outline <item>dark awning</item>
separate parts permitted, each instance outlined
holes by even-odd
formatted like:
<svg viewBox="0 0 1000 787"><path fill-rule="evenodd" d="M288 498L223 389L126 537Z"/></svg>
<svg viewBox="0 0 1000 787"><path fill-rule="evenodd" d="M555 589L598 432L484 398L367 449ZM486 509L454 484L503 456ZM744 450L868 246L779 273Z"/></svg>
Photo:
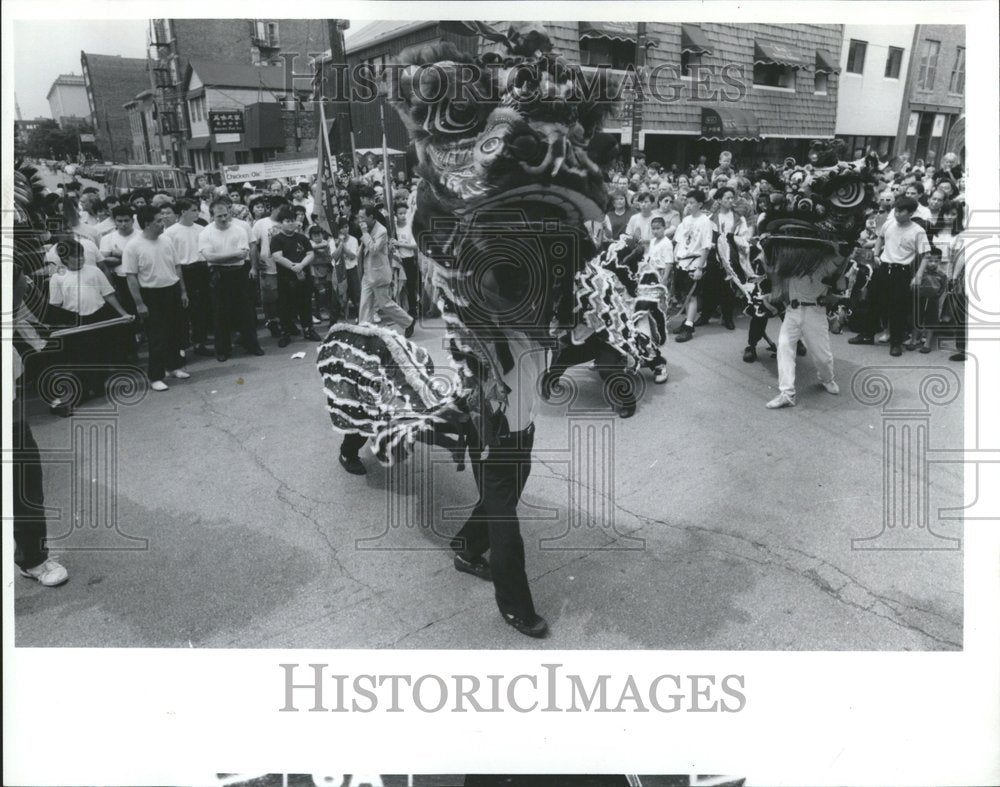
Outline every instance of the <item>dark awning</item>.
<svg viewBox="0 0 1000 787"><path fill-rule="evenodd" d="M208 148L211 141L211 137L204 137L196 138L198 137L186 140L186 147L190 150L200 150Z"/></svg>
<svg viewBox="0 0 1000 787"><path fill-rule="evenodd" d="M698 24L681 24L681 51L686 53L701 54L711 54L712 50L704 33Z"/></svg>
<svg viewBox="0 0 1000 787"><path fill-rule="evenodd" d="M606 38L633 43L636 41L636 23L628 22L589 22L583 21L579 23L580 38Z"/></svg>
<svg viewBox="0 0 1000 787"><path fill-rule="evenodd" d="M836 74L840 73L840 68L836 65L836 61L825 49L816 49L815 69L816 73Z"/></svg>
<svg viewBox="0 0 1000 787"><path fill-rule="evenodd" d="M795 68L802 68L808 65L799 53L787 45L767 43L755 41L755 47L754 64L789 66Z"/></svg>
<svg viewBox="0 0 1000 787"><path fill-rule="evenodd" d="M750 111L728 106L720 106L715 108L703 107L701 120L702 138L710 140L757 140L760 136L758 119Z"/></svg>

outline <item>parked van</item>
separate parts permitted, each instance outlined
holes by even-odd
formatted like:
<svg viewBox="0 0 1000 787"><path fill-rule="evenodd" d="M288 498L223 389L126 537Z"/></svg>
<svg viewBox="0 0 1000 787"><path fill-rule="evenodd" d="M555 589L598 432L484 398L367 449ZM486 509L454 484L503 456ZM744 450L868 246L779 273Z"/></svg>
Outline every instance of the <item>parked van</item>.
<svg viewBox="0 0 1000 787"><path fill-rule="evenodd" d="M120 196L138 189L147 189L157 192L163 192L175 198L183 197L190 185L187 175L178 168L164 165L117 165L112 167L107 176L106 195Z"/></svg>

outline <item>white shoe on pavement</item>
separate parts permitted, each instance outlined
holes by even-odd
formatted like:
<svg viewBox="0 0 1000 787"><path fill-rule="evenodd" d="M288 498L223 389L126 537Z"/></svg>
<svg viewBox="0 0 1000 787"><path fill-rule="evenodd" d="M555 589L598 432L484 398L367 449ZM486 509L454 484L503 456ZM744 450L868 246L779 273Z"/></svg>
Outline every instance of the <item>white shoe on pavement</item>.
<svg viewBox="0 0 1000 787"><path fill-rule="evenodd" d="M668 373L666 365L664 364L656 367L654 371L654 382L658 384L665 384L668 380Z"/></svg>
<svg viewBox="0 0 1000 787"><path fill-rule="evenodd" d="M889 331L884 331L876 336L875 339L876 343L881 344L887 344L890 339L890 335Z"/></svg>
<svg viewBox="0 0 1000 787"><path fill-rule="evenodd" d="M826 382L821 381L821 384L825 390L829 393L833 395L837 395L841 392L838 385L835 380L830 380L832 381Z"/></svg>
<svg viewBox="0 0 1000 787"><path fill-rule="evenodd" d="M67 570L56 559L50 558L38 566L28 569L19 569L22 576L36 580L42 585L48 587L53 587L65 583L69 578Z"/></svg>
<svg viewBox="0 0 1000 787"><path fill-rule="evenodd" d="M794 397L786 393L783 392L778 394L775 398L769 401L765 406L769 409L778 409L788 407L794 407L796 403Z"/></svg>
<svg viewBox="0 0 1000 787"><path fill-rule="evenodd" d="M179 379L188 379L192 376L183 369L178 369L167 372L167 376L173 377Z"/></svg>
<svg viewBox="0 0 1000 787"><path fill-rule="evenodd" d="M161 380L153 381L150 386L152 390L161 392L168 390L168 386Z"/></svg>

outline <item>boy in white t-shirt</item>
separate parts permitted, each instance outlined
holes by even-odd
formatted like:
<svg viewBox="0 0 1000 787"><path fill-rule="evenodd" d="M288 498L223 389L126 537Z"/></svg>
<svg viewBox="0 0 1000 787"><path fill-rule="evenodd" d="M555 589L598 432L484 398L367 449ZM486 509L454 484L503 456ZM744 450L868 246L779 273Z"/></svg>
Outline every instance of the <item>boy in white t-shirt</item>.
<svg viewBox="0 0 1000 787"><path fill-rule="evenodd" d="M918 204L914 198L904 196L895 200L893 216L895 220L887 222L879 229L874 252L875 256L886 269L886 300L888 308L890 355L897 358L902 354L902 346L913 315L914 300L911 289L915 274L924 255L929 250L930 245L924 228L913 220Z"/></svg>
<svg viewBox="0 0 1000 787"><path fill-rule="evenodd" d="M675 297L686 300L685 320L678 330L675 342L687 342L693 337L695 319L699 311L699 301L698 288L706 267L710 250L714 247L714 230L710 218L702 211L706 198L704 192L692 189L686 194L685 215L674 235L674 286Z"/></svg>
<svg viewBox="0 0 1000 787"><path fill-rule="evenodd" d="M85 253L81 243L75 239L65 239L54 246L61 263L49 282L49 311L46 317L53 325L84 326L119 317L130 317L117 299L114 289L103 272L97 266L85 264ZM125 361L124 333L116 327L102 330L70 335L61 338L61 366L76 367L74 374L80 382L80 401L103 394L104 383L111 368ZM49 404L53 413L65 417L71 414L74 401L57 399Z"/></svg>

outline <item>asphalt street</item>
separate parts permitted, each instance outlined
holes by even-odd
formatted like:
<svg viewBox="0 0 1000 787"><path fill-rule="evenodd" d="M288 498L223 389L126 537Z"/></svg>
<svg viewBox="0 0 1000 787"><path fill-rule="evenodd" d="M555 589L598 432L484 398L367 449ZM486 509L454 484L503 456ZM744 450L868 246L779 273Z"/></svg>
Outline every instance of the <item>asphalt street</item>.
<svg viewBox="0 0 1000 787"><path fill-rule="evenodd" d="M33 402L32 429L45 455L45 485L52 547L72 573L68 585L52 590L15 577L16 643L25 646L321 648L536 648L569 649L950 650L962 648L962 556L958 521L939 521L938 509L961 506L962 465L910 462L882 445L918 432L934 448L961 447L963 430L961 382L976 369L947 362L947 351L890 359L887 347L849 347L846 334L832 337L841 396L820 389L808 358L799 359L799 402L796 408L770 412L763 404L776 394L776 364L765 350L753 365L741 361L748 320L741 318L734 333L712 323L686 344L667 344L670 382L657 387L649 377L635 418L616 420L604 405L599 377L587 367L571 369L572 401L545 405L537 424L535 463L521 507L529 577L537 608L552 624L551 638L532 641L502 623L489 584L454 570L446 543L476 500L471 471L458 472L445 454L418 454L391 474L366 455L367 477L349 476L336 462L340 438L331 429L315 361L316 345L297 340L283 350L265 336L266 357L194 358L188 381L173 381L168 392L135 391L117 405L89 402L71 419L59 419ZM444 365L442 324L430 320L414 336ZM927 375L945 380L958 398L928 405ZM928 513L931 529L897 526L904 506ZM884 471L904 491L884 501ZM949 399L937 384L937 402Z"/></svg>

